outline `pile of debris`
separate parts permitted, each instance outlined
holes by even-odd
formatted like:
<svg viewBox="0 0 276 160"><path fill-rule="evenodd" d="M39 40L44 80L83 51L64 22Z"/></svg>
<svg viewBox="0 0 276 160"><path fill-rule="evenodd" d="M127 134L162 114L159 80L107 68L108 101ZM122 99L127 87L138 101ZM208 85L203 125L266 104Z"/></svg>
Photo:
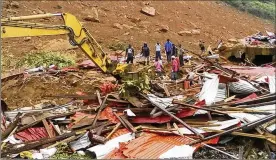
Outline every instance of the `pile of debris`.
<svg viewBox="0 0 276 160"><path fill-rule="evenodd" d="M246 146L245 151L241 150L237 153L227 153L227 147L218 147L218 144L224 144L232 140L224 136L229 135L241 137L248 137L262 142L269 158L273 158L275 150L276 139L275 134L276 130L275 111L275 70L274 66L258 67L236 67L224 66L201 57L202 61L189 66L182 67L184 77L193 73L193 79L181 78L176 81L160 79L150 79L150 86L147 90L133 91L132 95L122 98L119 93L120 84L116 84L104 82L102 86L92 94L80 92L73 95L51 95L51 97L71 99L68 103L61 105L48 102L29 107L8 111L5 102L1 101L2 112L1 128L2 132L1 136L2 142L1 147L2 157L43 159L48 158L64 158L61 154L87 156L91 158L104 159L124 159L128 158L139 159L150 159L179 158L192 159L195 153L202 147L214 150L228 158L237 159L248 156L253 144ZM57 72L68 72L77 70L61 70ZM92 66L88 62L81 66ZM53 65L49 71L56 71ZM267 72L259 72L262 68Z"/></svg>

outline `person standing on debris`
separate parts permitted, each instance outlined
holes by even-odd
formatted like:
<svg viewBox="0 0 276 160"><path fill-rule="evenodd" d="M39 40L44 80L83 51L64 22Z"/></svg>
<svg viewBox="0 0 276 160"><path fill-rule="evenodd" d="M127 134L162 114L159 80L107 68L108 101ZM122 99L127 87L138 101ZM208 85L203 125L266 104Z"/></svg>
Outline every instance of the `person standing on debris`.
<svg viewBox="0 0 276 160"><path fill-rule="evenodd" d="M158 61L158 59L162 60L161 55L161 46L158 41L156 45L155 44L156 50L156 55L155 60Z"/></svg>
<svg viewBox="0 0 276 160"><path fill-rule="evenodd" d="M221 47L223 42L221 38L218 44L217 50L219 50Z"/></svg>
<svg viewBox="0 0 276 160"><path fill-rule="evenodd" d="M177 54L178 50L177 52L177 48L174 43L173 45L172 43L172 55L176 57L178 56Z"/></svg>
<svg viewBox="0 0 276 160"><path fill-rule="evenodd" d="M171 62L172 47L172 44L168 38L167 41L165 44L165 50L167 57L167 61L170 62Z"/></svg>
<svg viewBox="0 0 276 160"><path fill-rule="evenodd" d="M182 44L179 44L178 53L179 58L179 62L181 67L184 66L184 59L183 58L184 54L184 50L181 45Z"/></svg>
<svg viewBox="0 0 276 160"><path fill-rule="evenodd" d="M128 48L126 50L126 56L125 54L127 64L129 64L130 61L133 65L134 54L134 50L130 44L129 44Z"/></svg>
<svg viewBox="0 0 276 160"><path fill-rule="evenodd" d="M155 64L156 72L159 77L162 76L162 72L163 68L162 61L163 60L159 59L155 61Z"/></svg>
<svg viewBox="0 0 276 160"><path fill-rule="evenodd" d="M191 71L189 71L187 76L186 79L190 82L190 86L194 85L193 84L193 80L194 80L195 73Z"/></svg>
<svg viewBox="0 0 276 160"><path fill-rule="evenodd" d="M204 42L200 40L199 43L199 45L201 52L202 55L205 51L205 49Z"/></svg>
<svg viewBox="0 0 276 160"><path fill-rule="evenodd" d="M149 65L150 57L150 50L148 46L147 47L147 43L144 43L143 47L142 48L141 54L142 52L142 54L145 59L145 64L148 65Z"/></svg>
<svg viewBox="0 0 276 160"><path fill-rule="evenodd" d="M170 57L172 58L172 67L171 78L172 80L176 80L177 78L178 67L178 63L175 56Z"/></svg>

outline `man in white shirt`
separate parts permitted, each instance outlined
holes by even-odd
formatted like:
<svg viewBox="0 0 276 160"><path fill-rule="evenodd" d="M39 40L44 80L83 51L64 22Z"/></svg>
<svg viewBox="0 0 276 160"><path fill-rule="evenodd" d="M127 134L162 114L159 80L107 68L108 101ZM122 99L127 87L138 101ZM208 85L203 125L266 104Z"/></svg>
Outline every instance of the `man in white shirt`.
<svg viewBox="0 0 276 160"><path fill-rule="evenodd" d="M155 44L156 50L156 57L155 58L157 62L159 59L162 60L161 57L161 45L157 42L156 46Z"/></svg>

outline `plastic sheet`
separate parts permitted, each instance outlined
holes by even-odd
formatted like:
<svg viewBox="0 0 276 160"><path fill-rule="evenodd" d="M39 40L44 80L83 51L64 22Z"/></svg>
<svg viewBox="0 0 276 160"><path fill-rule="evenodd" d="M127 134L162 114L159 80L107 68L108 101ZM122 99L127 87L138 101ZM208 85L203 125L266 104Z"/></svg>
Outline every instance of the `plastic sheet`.
<svg viewBox="0 0 276 160"><path fill-rule="evenodd" d="M188 145L183 145L181 146L176 146L159 156L160 159L166 159L170 158L171 160L171 158L176 159L190 159L194 158L192 157L194 152L196 148L194 147L192 147Z"/></svg>
<svg viewBox="0 0 276 160"><path fill-rule="evenodd" d="M90 152L94 152L96 154L97 158L97 159L101 159L114 149L117 148L119 148L119 143L124 142L126 142L130 140L135 139L135 135L130 133L126 134L125 134L115 138L111 140L106 142L105 144L101 144L90 148L88 149Z"/></svg>

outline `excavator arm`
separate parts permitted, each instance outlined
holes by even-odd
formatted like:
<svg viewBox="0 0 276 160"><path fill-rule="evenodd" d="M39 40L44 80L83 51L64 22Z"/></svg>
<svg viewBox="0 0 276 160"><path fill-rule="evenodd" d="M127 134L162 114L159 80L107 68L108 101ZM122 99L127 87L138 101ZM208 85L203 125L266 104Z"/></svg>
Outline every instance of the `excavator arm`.
<svg viewBox="0 0 276 160"><path fill-rule="evenodd" d="M88 57L91 60L105 73L110 73L118 78L118 75L123 72L127 64L112 64L111 61L101 47L88 31L87 29L82 26L75 16L68 13L57 13L55 14L45 14L26 16L16 17L12 17L1 19L1 38L27 37L32 36L40 36L63 35L68 35L70 44L74 46L78 46ZM54 17L62 17L64 24L60 25L53 25L37 23L30 22L26 22L26 20L42 19L47 18L51 18ZM96 47L99 51L98 53Z"/></svg>

